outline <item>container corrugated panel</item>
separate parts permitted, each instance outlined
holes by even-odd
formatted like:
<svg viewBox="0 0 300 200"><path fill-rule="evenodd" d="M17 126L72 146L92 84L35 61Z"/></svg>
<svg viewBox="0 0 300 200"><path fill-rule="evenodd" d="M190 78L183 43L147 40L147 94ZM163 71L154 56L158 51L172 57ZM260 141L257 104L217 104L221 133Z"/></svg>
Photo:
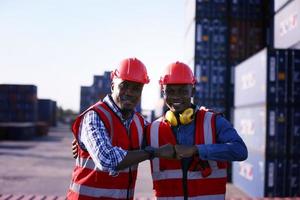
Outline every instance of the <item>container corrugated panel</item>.
<svg viewBox="0 0 300 200"><path fill-rule="evenodd" d="M37 120L37 90L36 86L32 85L18 85L0 84L0 111L1 113L0 118L0 122L33 122Z"/></svg>
<svg viewBox="0 0 300 200"><path fill-rule="evenodd" d="M296 157L289 159L287 163L287 180L286 195L290 197L299 197L300 195L300 162L299 157Z"/></svg>
<svg viewBox="0 0 300 200"><path fill-rule="evenodd" d="M209 58L210 56L210 39L211 41L210 35L210 31L211 27L210 20L207 18L205 18L198 21L196 21L196 35L195 54L195 58L203 58L201 59Z"/></svg>
<svg viewBox="0 0 300 200"><path fill-rule="evenodd" d="M52 126L56 126L57 122L57 105L56 101L52 101L53 106L52 107L53 110L52 111L53 115L52 113L52 120L51 124Z"/></svg>
<svg viewBox="0 0 300 200"><path fill-rule="evenodd" d="M215 99L222 100L227 99L228 89L228 75L227 70L228 72L226 61L218 60L213 60L211 61L210 72L210 97L211 99Z"/></svg>
<svg viewBox="0 0 300 200"><path fill-rule="evenodd" d="M268 154L269 154L273 155L273 151L275 151L275 155L280 157L284 157L288 156L288 109L286 106L282 105L278 104L280 105L272 106L268 106L267 115L267 141L266 146ZM274 148L274 150L272 146L276 147ZM272 138L272 140L270 139L268 138Z"/></svg>
<svg viewBox="0 0 300 200"><path fill-rule="evenodd" d="M227 1L226 1L220 0L222 1L214 0L210 1L204 0L205 1L199 0L197 0L196 3L196 19L207 18L226 18L228 11L227 5Z"/></svg>
<svg viewBox="0 0 300 200"><path fill-rule="evenodd" d="M227 38L228 24L224 19L213 19L211 22L211 27L210 36L211 40L210 47L211 45L210 57L213 59L223 59L221 60L227 59L227 48L228 42Z"/></svg>
<svg viewBox="0 0 300 200"><path fill-rule="evenodd" d="M211 11L210 13L212 18L225 19L227 17L228 13L228 1L224 0L218 1L220 0L213 0L215 1L210 1L211 7Z"/></svg>
<svg viewBox="0 0 300 200"><path fill-rule="evenodd" d="M289 81L290 81L289 85L290 93L289 95L290 99L290 103L294 105L300 105L300 50L290 50L290 61L289 70L290 68L289 77L290 77Z"/></svg>
<svg viewBox="0 0 300 200"><path fill-rule="evenodd" d="M211 4L210 6L210 1L206 1L198 0L196 2L196 18L198 19L200 18L204 18L209 17L211 13L211 8L210 10Z"/></svg>
<svg viewBox="0 0 300 200"><path fill-rule="evenodd" d="M80 112L82 112L91 106L93 101L92 92L92 88L87 86L81 86L80 103Z"/></svg>
<svg viewBox="0 0 300 200"><path fill-rule="evenodd" d="M53 122L54 116L57 113L53 111L56 111L56 103L50 99L39 99L38 102L38 121L45 122L49 125L53 125L54 121Z"/></svg>
<svg viewBox="0 0 300 200"><path fill-rule="evenodd" d="M94 76L94 78L92 86L81 86L80 105L80 112L82 112L98 101L103 99L106 95L106 94L110 93L111 84L110 73L111 72L105 72L104 75L98 76Z"/></svg>
<svg viewBox="0 0 300 200"><path fill-rule="evenodd" d="M283 158L279 159L266 156L260 152L249 150L248 153L248 158L246 161L238 162L233 162L233 184L237 186L247 193L250 197L282 197L286 196L286 190L285 192L286 182L286 174L287 160Z"/></svg>
<svg viewBox="0 0 300 200"><path fill-rule="evenodd" d="M299 151L300 143L300 107L290 106L289 109L289 129L290 127L289 134L289 146L288 144L289 150L289 156L292 157L300 157L300 149Z"/></svg>
<svg viewBox="0 0 300 200"><path fill-rule="evenodd" d="M228 25L226 20L222 19L216 19L202 18L204 19L197 20L196 23L196 30L195 59L199 58L203 59L207 58L214 59L226 59L227 57L227 46L228 42L227 37Z"/></svg>
<svg viewBox="0 0 300 200"><path fill-rule="evenodd" d="M32 139L35 135L36 128L35 127L35 123L29 122L0 122L0 139L15 140L25 140Z"/></svg>

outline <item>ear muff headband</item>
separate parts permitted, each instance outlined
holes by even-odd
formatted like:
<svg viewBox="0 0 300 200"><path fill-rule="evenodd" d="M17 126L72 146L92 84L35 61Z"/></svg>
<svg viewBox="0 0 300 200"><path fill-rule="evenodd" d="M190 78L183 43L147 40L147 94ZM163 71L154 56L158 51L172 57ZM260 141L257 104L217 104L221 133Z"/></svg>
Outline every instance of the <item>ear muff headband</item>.
<svg viewBox="0 0 300 200"><path fill-rule="evenodd" d="M194 110L191 108L187 108L189 109L186 109L183 113L179 114L179 120L182 125L190 124L193 119ZM176 118L175 114L171 111L170 110L166 112L165 116L166 120L170 123L171 126L177 126L178 124L177 118Z"/></svg>

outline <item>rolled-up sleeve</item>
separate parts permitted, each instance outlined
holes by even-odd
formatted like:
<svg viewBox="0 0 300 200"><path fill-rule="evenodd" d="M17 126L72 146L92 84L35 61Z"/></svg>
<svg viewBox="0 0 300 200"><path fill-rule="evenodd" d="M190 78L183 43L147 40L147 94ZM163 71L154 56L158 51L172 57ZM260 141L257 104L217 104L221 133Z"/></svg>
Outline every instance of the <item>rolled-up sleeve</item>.
<svg viewBox="0 0 300 200"><path fill-rule="evenodd" d="M119 163L123 160L127 153L127 151L119 147L112 146L110 138L106 128L105 127L103 122L95 111L90 111L86 113L82 122L80 130L79 143L82 148L87 150L92 158L96 166L102 171L107 171L110 175L114 176L118 175L118 171L116 169Z"/></svg>
<svg viewBox="0 0 300 200"><path fill-rule="evenodd" d="M217 116L216 121L217 138L216 139L217 144L209 144L197 145L198 147L198 152L201 159L208 160L231 161L241 161L247 159L248 153L246 145L231 124L224 118L220 116Z"/></svg>

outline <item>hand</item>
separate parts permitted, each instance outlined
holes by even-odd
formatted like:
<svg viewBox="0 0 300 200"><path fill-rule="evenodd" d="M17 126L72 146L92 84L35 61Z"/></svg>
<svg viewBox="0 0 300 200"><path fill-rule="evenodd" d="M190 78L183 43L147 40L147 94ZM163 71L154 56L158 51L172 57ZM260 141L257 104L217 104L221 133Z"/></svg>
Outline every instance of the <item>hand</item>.
<svg viewBox="0 0 300 200"><path fill-rule="evenodd" d="M78 156L78 145L76 140L74 139L73 138L72 145L72 153L74 159L75 157L75 160Z"/></svg>
<svg viewBox="0 0 300 200"><path fill-rule="evenodd" d="M166 144L162 146L161 146L157 149L155 151L155 157L163 158L168 159L174 159L175 157L174 158L175 153L174 146L171 144Z"/></svg>
<svg viewBox="0 0 300 200"><path fill-rule="evenodd" d="M175 145L176 158L179 159L191 157L197 154L198 152L198 150L196 146L194 145Z"/></svg>

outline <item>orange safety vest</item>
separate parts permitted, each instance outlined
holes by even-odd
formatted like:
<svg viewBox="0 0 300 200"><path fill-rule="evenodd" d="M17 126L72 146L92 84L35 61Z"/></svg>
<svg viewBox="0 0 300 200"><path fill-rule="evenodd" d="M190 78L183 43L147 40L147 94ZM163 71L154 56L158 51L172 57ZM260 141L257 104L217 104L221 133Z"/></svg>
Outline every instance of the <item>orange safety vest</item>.
<svg viewBox="0 0 300 200"><path fill-rule="evenodd" d="M153 185L156 197L159 199L165 199L169 198L176 199L184 199L184 193L187 195L188 199L217 199L225 199L227 175L227 163L218 161L208 161L200 160L198 156L194 156L194 159L187 172L186 180L184 180L181 164L181 161L155 158L151 161L151 168L153 181ZM201 108L197 112L194 122L195 124L195 144L214 144L216 141L216 131L215 120L216 114ZM173 133L170 125L161 118L152 123L147 129L147 143L153 147L159 147L169 143L175 145L176 143L176 139ZM184 191L183 182L187 183L186 185L187 191Z"/></svg>
<svg viewBox="0 0 300 200"><path fill-rule="evenodd" d="M94 163L89 153L79 148L78 156L76 160L76 165L73 171L71 184L67 195L67 199L93 200L98 199L133 199L135 185L137 174L137 165L132 166L129 168L119 171L118 176L110 176L108 172L101 171ZM134 114L132 123L130 125L130 134L128 134L126 129L117 115L103 102L98 102L80 115L75 121L72 128L73 134L78 142L78 135L80 131L80 125L83 118L84 114L90 110L95 110L103 122L110 136L112 144L126 150L140 149L142 141L144 125L144 119L137 113Z"/></svg>

